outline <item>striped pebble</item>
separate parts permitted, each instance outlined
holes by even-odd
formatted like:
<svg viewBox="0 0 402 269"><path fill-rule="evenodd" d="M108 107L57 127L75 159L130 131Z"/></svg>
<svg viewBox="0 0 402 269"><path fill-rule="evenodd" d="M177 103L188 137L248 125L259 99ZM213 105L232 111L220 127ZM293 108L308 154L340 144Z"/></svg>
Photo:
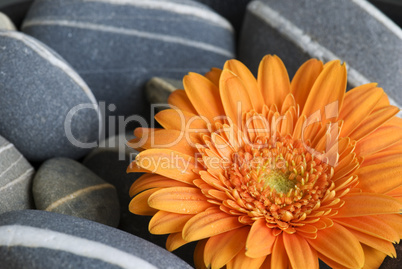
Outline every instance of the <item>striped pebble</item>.
<svg viewBox="0 0 402 269"><path fill-rule="evenodd" d="M120 269L124 268L131 269L192 269L186 263L167 251L133 235L124 232L92 221L54 213L35 210L20 211L10 212L0 215L0 268L16 268L43 269L66 268L95 269Z"/></svg>
<svg viewBox="0 0 402 269"><path fill-rule="evenodd" d="M112 111L106 110L111 115L124 115L143 114L148 105L142 87L151 77L156 76L180 79L189 71L204 73L214 66L221 67L227 59L234 57L234 32L230 23L209 8L197 2L185 0L43 0L34 2L22 26L24 32L37 38L47 44L58 52L72 65L88 84L99 101L116 104L117 109Z"/></svg>
<svg viewBox="0 0 402 269"><path fill-rule="evenodd" d="M100 122L100 118L96 100L91 91L86 84L76 72L58 55L41 42L25 34L15 31L0 31L0 134L16 146L19 151L30 161L41 162L52 157L60 156L74 158L80 158L96 145Z"/></svg>
<svg viewBox="0 0 402 269"><path fill-rule="evenodd" d="M327 61L335 59L346 61L348 69L348 86L353 87L370 82L377 82L389 95L391 104L402 107L402 96L401 92L402 78L402 30L381 12L365 0L348 0L332 1L310 0L290 1L261 0L251 2L248 8L242 31L239 48L239 58L256 71L260 60L267 53L276 54L282 58L291 76L303 62L312 57ZM398 115L402 116L402 112Z"/></svg>
<svg viewBox="0 0 402 269"><path fill-rule="evenodd" d="M114 186L104 181L91 171L79 163L73 160L65 158L55 158L47 161L40 167L33 180L33 196L37 209L69 215L84 218L115 227L118 225L120 214L119 202L116 190Z"/></svg>
<svg viewBox="0 0 402 269"><path fill-rule="evenodd" d="M16 210L29 209L34 208L31 189L34 172L33 168L14 146L2 137L0 135L0 213Z"/></svg>

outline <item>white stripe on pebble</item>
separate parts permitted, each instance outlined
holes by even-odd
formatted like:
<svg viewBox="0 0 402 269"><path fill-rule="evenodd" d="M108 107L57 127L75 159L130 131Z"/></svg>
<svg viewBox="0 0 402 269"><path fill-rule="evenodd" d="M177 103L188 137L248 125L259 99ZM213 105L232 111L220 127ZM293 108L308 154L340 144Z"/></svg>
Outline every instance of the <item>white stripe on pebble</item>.
<svg viewBox="0 0 402 269"><path fill-rule="evenodd" d="M28 178L26 177L29 177L29 174L33 174L34 172L33 168L31 168L27 170L21 175L17 178L10 182L0 188L0 192L7 189L8 188Z"/></svg>
<svg viewBox="0 0 402 269"><path fill-rule="evenodd" d="M313 40L298 27L262 2L258 1L254 1L249 4L248 9L257 16L279 32L302 50L312 57L320 59L324 62L341 58L323 46ZM348 81L350 81L352 85L359 85L371 82L365 76L349 65L347 65L348 73ZM389 96L388 97L391 105L397 106L401 110L402 106L399 104ZM402 110L395 116L402 117Z"/></svg>
<svg viewBox="0 0 402 269"><path fill-rule="evenodd" d="M0 148L0 153L2 153L2 152L12 148L14 147L14 145L10 143L7 143L7 144L1 147Z"/></svg>
<svg viewBox="0 0 402 269"><path fill-rule="evenodd" d="M10 165L6 168L8 169L6 169L0 173L0 180L1 178L1 177L11 169L19 162L23 159L23 157L21 154L20 157Z"/></svg>
<svg viewBox="0 0 402 269"><path fill-rule="evenodd" d="M183 38L179 37L160 34L146 32L140 31L133 29L129 29L104 25L83 22L79 22L63 20L29 20L24 23L24 28L37 25L54 25L70 27L85 29L96 31L100 31L125 35L134 36L156 40L183 45L200 49L220 54L231 58L235 56L230 52L221 48L205 43L197 41L190 40Z"/></svg>
<svg viewBox="0 0 402 269"><path fill-rule="evenodd" d="M234 31L232 25L224 18L212 11L195 6L185 5L187 4L176 3L169 1L140 0L84 0L84 2L101 2L116 5L127 5L134 6L142 8L151 9L156 9L175 13L179 14L188 15L200 18L215 25L219 26L230 31Z"/></svg>
<svg viewBox="0 0 402 269"><path fill-rule="evenodd" d="M45 248L67 252L79 256L92 259L96 259L128 269L156 269L157 267L140 258L118 249L104 244L102 243L55 231L34 227L19 225L7 225L5 226L0 226L0 246L14 247L12 246L35 248Z"/></svg>

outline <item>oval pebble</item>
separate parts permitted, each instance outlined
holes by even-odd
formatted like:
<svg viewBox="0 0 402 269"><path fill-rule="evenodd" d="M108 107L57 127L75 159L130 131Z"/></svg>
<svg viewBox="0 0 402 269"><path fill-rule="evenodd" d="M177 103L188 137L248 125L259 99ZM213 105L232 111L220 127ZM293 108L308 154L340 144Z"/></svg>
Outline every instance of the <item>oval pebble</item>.
<svg viewBox="0 0 402 269"><path fill-rule="evenodd" d="M34 173L34 169L14 146L0 135L0 214L9 211L34 208L32 196L32 181Z"/></svg>
<svg viewBox="0 0 402 269"><path fill-rule="evenodd" d="M40 167L35 176L33 182L33 196L37 209L59 213L84 218L115 227L118 225L120 214L118 197L114 186L104 181L91 171L81 164L73 160L65 158L55 158L47 161Z"/></svg>
<svg viewBox="0 0 402 269"><path fill-rule="evenodd" d="M60 156L74 158L79 158L86 154L96 143L100 122L96 99L86 84L79 76L63 59L42 43L27 35L14 31L0 31L0 134L16 146L19 151L30 161L41 162L47 159Z"/></svg>
<svg viewBox="0 0 402 269"><path fill-rule="evenodd" d="M55 213L36 210L26 210L3 213L0 217L0 268L24 269L22 268L37 269L71 268L90 269L115 269L119 268L136 269L192 269L189 265L172 254L163 249L135 236L111 227L87 220Z"/></svg>
<svg viewBox="0 0 402 269"><path fill-rule="evenodd" d="M234 32L230 23L208 7L200 3L187 0L95 0L87 1L81 0L69 1L67 6L65 0L43 0L34 2L22 26L22 31L44 42L55 50L70 63L89 85L98 100L106 102L106 108L110 104L114 104L113 109L105 109L105 119L109 121L109 115L117 115L130 116L134 114L144 115L149 108L142 88L151 77L157 76L180 79L190 71L200 73L208 72L211 67L222 66L227 59L235 57Z"/></svg>
<svg viewBox="0 0 402 269"><path fill-rule="evenodd" d="M7 15L1 12L0 13L0 29L7 30L16 30L16 28L12 21L10 19Z"/></svg>

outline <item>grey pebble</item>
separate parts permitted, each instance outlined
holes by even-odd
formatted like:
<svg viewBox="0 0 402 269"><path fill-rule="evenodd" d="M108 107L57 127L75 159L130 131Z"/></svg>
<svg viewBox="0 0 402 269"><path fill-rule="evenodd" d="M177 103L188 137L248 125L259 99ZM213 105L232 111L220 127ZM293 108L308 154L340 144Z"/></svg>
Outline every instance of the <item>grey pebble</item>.
<svg viewBox="0 0 402 269"><path fill-rule="evenodd" d="M114 186L106 182L91 171L81 164L73 160L65 158L55 158L47 161L40 167L35 176L33 182L33 193L34 199L37 209L69 215L84 218L115 227L118 225L120 214L118 197Z"/></svg>
<svg viewBox="0 0 402 269"><path fill-rule="evenodd" d="M10 19L7 15L1 12L0 13L0 29L7 30L16 30L16 28L12 21Z"/></svg>
<svg viewBox="0 0 402 269"><path fill-rule="evenodd" d="M168 98L171 93L177 89L184 89L183 84L181 80L176 80L167 78L153 77L147 82L146 87L146 95L148 100L151 105L154 105L155 109L158 111L169 108L168 103Z"/></svg>
<svg viewBox="0 0 402 269"><path fill-rule="evenodd" d="M110 116L122 115L127 117L135 114L148 116L148 106L144 92L145 83L153 76L181 79L189 71L204 73L214 66L222 66L227 59L235 57L234 52L235 47L233 29L229 22L206 6L197 2L186 0L124 1L100 0L89 1L77 0L44 0L34 2L22 26L22 31L39 39L54 49L68 61L89 85L99 102L106 102L106 107L113 103L115 109L104 109L105 117L108 122ZM106 131L110 130L106 122Z"/></svg>
<svg viewBox="0 0 402 269"><path fill-rule="evenodd" d="M41 162L52 157L60 156L74 158L79 158L86 154L93 146L89 143L96 143L100 122L96 101L90 89L74 70L57 54L41 42L25 34L15 31L0 31L0 134L16 146L19 151L30 161Z"/></svg>
<svg viewBox="0 0 402 269"><path fill-rule="evenodd" d="M35 172L32 166L28 162L14 146L0 135L0 214L6 212L10 211L34 208L34 205L32 195L32 180Z"/></svg>
<svg viewBox="0 0 402 269"><path fill-rule="evenodd" d="M25 210L5 213L0 216L0 268L27 269L54 269L58 268L103 269L115 269L120 268L135 269L190 269L191 267L174 255L163 249L135 236L111 227L87 220L55 213L36 210Z"/></svg>

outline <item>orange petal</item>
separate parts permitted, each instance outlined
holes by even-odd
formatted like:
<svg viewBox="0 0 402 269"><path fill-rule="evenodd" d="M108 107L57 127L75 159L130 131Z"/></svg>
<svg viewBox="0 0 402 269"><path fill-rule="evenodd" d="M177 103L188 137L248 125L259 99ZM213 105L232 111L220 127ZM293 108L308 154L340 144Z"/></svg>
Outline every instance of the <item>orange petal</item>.
<svg viewBox="0 0 402 269"><path fill-rule="evenodd" d="M165 234L181 232L185 224L192 216L192 215L179 214L162 211L158 211L152 218L149 223L149 231L153 234Z"/></svg>
<svg viewBox="0 0 402 269"><path fill-rule="evenodd" d="M188 243L188 241L185 241L182 236L182 233L180 232L178 233L173 233L168 236L166 243L166 249L169 251L173 251L182 246Z"/></svg>
<svg viewBox="0 0 402 269"><path fill-rule="evenodd" d="M196 161L191 157L187 155L177 152L166 149L150 149L142 152L136 156L136 164L140 167L148 170L154 173L186 183L191 184L193 180L199 177L196 173L192 172L196 167Z"/></svg>
<svg viewBox="0 0 402 269"><path fill-rule="evenodd" d="M179 89L179 90L174 91L168 98L168 102L174 110L175 109L179 109L193 114L197 114L197 112L191 103L189 98L184 90Z"/></svg>
<svg viewBox="0 0 402 269"><path fill-rule="evenodd" d="M357 174L359 178L359 183L358 187L365 191L380 193L386 193L402 185L402 160L396 160L393 162L379 163L362 167L358 170Z"/></svg>
<svg viewBox="0 0 402 269"><path fill-rule="evenodd" d="M208 269L204 261L204 251L206 244L208 240L206 239L199 241L196 246L194 252L194 262L195 268L200 269Z"/></svg>
<svg viewBox="0 0 402 269"><path fill-rule="evenodd" d="M299 106L301 111L303 110L306 100L315 81L323 69L323 64L321 61L314 59L310 59L303 64L297 71L292 80L290 86L290 90L294 97L296 102Z"/></svg>
<svg viewBox="0 0 402 269"><path fill-rule="evenodd" d="M384 125L380 127L368 136L360 140L356 145L355 152L363 157L368 156L375 153L385 149L397 143L402 140L402 128L388 124L384 124Z"/></svg>
<svg viewBox="0 0 402 269"><path fill-rule="evenodd" d="M203 76L195 73L190 73L184 77L183 82L185 89L187 95L199 115L203 115L212 123L221 116L225 115L220 98L219 91L218 87L209 80Z"/></svg>
<svg viewBox="0 0 402 269"><path fill-rule="evenodd" d="M277 239L274 244L271 257L271 268L276 269L276 268L280 269L284 269L289 267L290 266L289 261L289 259L286 253L283 240L283 233L281 233L281 234L277 236Z"/></svg>
<svg viewBox="0 0 402 269"><path fill-rule="evenodd" d="M355 88L345 94L344 103L342 109L338 118L340 120L344 120L344 124L341 132L341 136L347 136L369 115L376 105L381 98L384 92L381 88L376 88L376 83L370 83Z"/></svg>
<svg viewBox="0 0 402 269"><path fill-rule="evenodd" d="M345 92L347 79L346 78L346 68L345 64L341 65L339 61L331 61L325 65L323 70L318 77L315 82L307 98L302 114L308 117L312 115L317 111L322 111L325 107L325 111L326 109L333 105L337 109L338 113L342 107L343 99ZM338 116L338 114L330 115L334 113L330 113L325 117L328 119L334 116Z"/></svg>
<svg viewBox="0 0 402 269"><path fill-rule="evenodd" d="M232 72L226 69L227 70L223 70L220 79L220 95L225 112L229 122L232 122L238 126L241 124L241 119L243 112L247 112L253 109L252 103L249 95L247 90L240 79Z"/></svg>
<svg viewBox="0 0 402 269"><path fill-rule="evenodd" d="M265 218L261 218L254 222L250 230L250 232L247 238L246 247L246 254L248 257L255 258L269 255L272 251L273 245L276 239L271 229L266 226L266 222Z"/></svg>
<svg viewBox="0 0 402 269"><path fill-rule="evenodd" d="M365 233L360 232L352 229L348 229L360 242L376 249L384 253L393 258L397 257L396 256L396 253L394 245L391 242L371 236Z"/></svg>
<svg viewBox="0 0 402 269"><path fill-rule="evenodd" d="M267 257L251 258L245 255L245 250L242 250L228 263L226 268L229 269L241 269L245 268L250 269L259 269L264 262L266 258Z"/></svg>
<svg viewBox="0 0 402 269"><path fill-rule="evenodd" d="M368 246L364 244L362 244L362 246L365 256L365 263L363 269L369 269L376 268L380 268L380 267L384 260L386 256L386 254L373 248Z"/></svg>
<svg viewBox="0 0 402 269"><path fill-rule="evenodd" d="M248 226L230 231L222 234L216 235L208 239L205 247L204 256L205 263L208 268L217 269L221 268L225 265L237 255L244 247L247 236L250 229Z"/></svg>
<svg viewBox="0 0 402 269"><path fill-rule="evenodd" d="M283 242L291 265L293 269L300 268L300 269L311 268L319 268L318 259L316 251L310 247L310 246L304 238L299 236L296 234L291 234L283 233Z"/></svg>
<svg viewBox="0 0 402 269"><path fill-rule="evenodd" d="M283 102L287 94L290 93L290 84L288 74L285 66L279 57L275 56L267 55L261 60L258 70L258 85L264 99L265 103L269 106L275 104L278 108L280 110Z"/></svg>
<svg viewBox="0 0 402 269"><path fill-rule="evenodd" d="M399 110L397 107L389 106L375 112L371 114L363 121L360 124L349 136L350 138L355 140L358 141L363 138L370 134L378 128L389 120L399 112Z"/></svg>
<svg viewBox="0 0 402 269"><path fill-rule="evenodd" d="M394 214L390 215L384 215L380 217L376 217L379 218L388 225L392 227L397 233L400 239L401 237L402 239L402 215L398 214Z"/></svg>
<svg viewBox="0 0 402 269"><path fill-rule="evenodd" d="M335 222L332 227L321 230L317 233L318 235L316 239L307 239L308 243L318 252L339 264L351 268L361 268L364 263L364 255L362 247L358 240L354 237L352 233L345 228Z"/></svg>
<svg viewBox="0 0 402 269"><path fill-rule="evenodd" d="M173 187L171 188L165 188L160 190L149 197L148 202L149 206L161 210L174 213L185 214L196 214L204 211L212 205L205 199L207 199L198 188L186 187Z"/></svg>
<svg viewBox="0 0 402 269"><path fill-rule="evenodd" d="M373 216L364 216L362 217L344 218L340 218L334 219L334 221L346 227L351 228L360 232L365 233L371 236L390 241L391 242L395 242L399 241L399 236L397 232L390 226L381 220Z"/></svg>
<svg viewBox="0 0 402 269"><path fill-rule="evenodd" d="M338 210L338 214L332 217L335 218L339 218L356 217L369 215L386 214L400 213L402 205L395 199L386 195L379 194L373 193L350 193L342 198L345 202L344 206Z"/></svg>
<svg viewBox="0 0 402 269"><path fill-rule="evenodd" d="M219 82L222 71L221 69L217 68L211 68L211 70L205 74L206 79L207 78L217 86L219 86Z"/></svg>
<svg viewBox="0 0 402 269"><path fill-rule="evenodd" d="M192 141L191 139L185 132L176 130L158 130L160 131L153 132L149 134L142 137L137 143L141 148L145 149L158 148L162 148L174 150L190 156L194 156L197 151L195 147L195 143L200 141Z"/></svg>
<svg viewBox="0 0 402 269"><path fill-rule="evenodd" d="M188 186L188 184L184 183L158 175L150 174L145 174L139 178L134 182L130 188L129 193L130 197L131 197L145 190L155 188L162 188L178 186Z"/></svg>
<svg viewBox="0 0 402 269"><path fill-rule="evenodd" d="M188 129L192 129L197 130L198 133L209 133L207 124L209 123L208 120L202 118L195 114L185 111L174 109L167 109L160 112L155 115L155 119L160 125L166 129L171 129L181 131L188 131Z"/></svg>
<svg viewBox="0 0 402 269"><path fill-rule="evenodd" d="M129 204L129 211L133 213L139 215L153 216L158 210L150 207L148 204L148 199L152 194L161 189L162 188L154 188L142 192L137 195L133 198Z"/></svg>
<svg viewBox="0 0 402 269"><path fill-rule="evenodd" d="M260 113L264 104L263 96L262 95L258 88L257 82L255 78L248 68L244 64L237 60L233 59L227 61L224 66L224 69L228 69L234 73L240 78L249 94L252 103L255 110Z"/></svg>
<svg viewBox="0 0 402 269"><path fill-rule="evenodd" d="M240 223L237 217L229 215L216 208L217 209L210 209L198 214L189 220L186 224L183 229L183 237L188 241L193 241L202 239L216 235L239 228L245 225Z"/></svg>

